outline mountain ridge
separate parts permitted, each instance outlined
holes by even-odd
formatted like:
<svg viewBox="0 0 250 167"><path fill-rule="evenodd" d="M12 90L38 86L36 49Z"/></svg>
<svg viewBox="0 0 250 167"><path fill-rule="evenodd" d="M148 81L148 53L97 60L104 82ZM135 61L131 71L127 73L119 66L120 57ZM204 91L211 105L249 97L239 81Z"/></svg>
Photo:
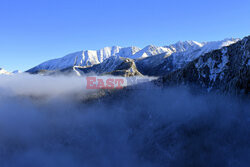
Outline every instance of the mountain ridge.
<svg viewBox="0 0 250 167"><path fill-rule="evenodd" d="M184 52L184 51L196 49L204 46L204 43L200 43L195 41L186 41L182 42L178 42L174 44L167 46L160 47L152 45L147 46L142 49L139 48L134 46L128 47L124 47L124 48L117 46L107 47L97 50L92 50L80 51L69 54L61 58L54 59L46 61L28 70L27 72L34 73L35 73L40 70L49 70L51 71L56 70L60 70L74 66L90 66L101 63L112 56L116 56L134 59L141 59L145 58L150 57L164 53L170 55L174 53ZM232 37L231 41L236 41L240 39L233 39Z"/></svg>
<svg viewBox="0 0 250 167"><path fill-rule="evenodd" d="M166 75L160 78L156 81L157 85L165 87L169 86L186 85L196 85L208 91L219 91L228 93L239 94L244 94L249 95L250 87L249 82L250 84L250 35L237 42L231 45L212 51L201 56L189 63L184 67Z"/></svg>

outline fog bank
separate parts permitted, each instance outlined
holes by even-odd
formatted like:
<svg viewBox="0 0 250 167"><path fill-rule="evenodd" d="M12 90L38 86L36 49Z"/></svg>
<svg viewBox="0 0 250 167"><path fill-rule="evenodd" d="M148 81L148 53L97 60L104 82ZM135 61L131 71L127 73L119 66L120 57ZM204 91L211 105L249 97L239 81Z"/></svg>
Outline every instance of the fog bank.
<svg viewBox="0 0 250 167"><path fill-rule="evenodd" d="M108 99L93 101L89 103L81 103L65 95L77 92L84 96L86 91L83 87L81 78L77 77L68 78L68 80L63 77L55 78L49 77L40 79L40 75L35 79L28 75L24 77L17 77L15 82L0 77L0 167L25 167L30 166L53 167L57 166L66 167L82 167L119 166L123 167L136 166L249 166L250 146L250 106L249 99L240 99L232 97L209 94L205 95L194 95L184 88L177 88L145 90L135 90ZM41 103L30 96L54 96Z"/></svg>

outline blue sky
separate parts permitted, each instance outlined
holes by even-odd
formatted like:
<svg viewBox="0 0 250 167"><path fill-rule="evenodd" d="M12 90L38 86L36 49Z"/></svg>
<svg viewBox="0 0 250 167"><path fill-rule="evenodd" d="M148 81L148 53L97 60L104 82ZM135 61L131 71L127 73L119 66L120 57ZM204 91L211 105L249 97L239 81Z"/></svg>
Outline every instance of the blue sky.
<svg viewBox="0 0 250 167"><path fill-rule="evenodd" d="M229 37L242 37L250 35L250 0L244 0L233 1L223 0L129 0L27 0L0 0L0 67L4 68L11 71L17 69L26 70L46 60L63 56L69 53L81 50L92 49L98 49L107 46L119 45L120 46L136 46L143 47L149 44L152 44L160 46L170 44L182 40L210 41L223 39Z"/></svg>

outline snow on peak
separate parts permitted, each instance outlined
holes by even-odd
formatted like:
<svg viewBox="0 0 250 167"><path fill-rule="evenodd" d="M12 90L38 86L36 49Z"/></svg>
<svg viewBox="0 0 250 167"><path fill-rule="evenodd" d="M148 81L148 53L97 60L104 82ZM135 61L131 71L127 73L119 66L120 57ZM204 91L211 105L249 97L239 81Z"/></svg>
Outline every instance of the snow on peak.
<svg viewBox="0 0 250 167"><path fill-rule="evenodd" d="M201 43L194 41L183 41L185 42L180 41L174 44L167 46L160 47L152 45L147 46L142 49L134 46L130 47L125 47L123 48L119 46L106 47L99 50L89 50L81 51L66 55L64 57L47 61L27 71L32 72L40 70L59 70L74 66L90 66L101 63L105 60L113 56L123 57L127 58L136 59L140 59L157 55L164 53L167 55L170 55L174 53L178 54L179 53L184 53L188 54L201 49L198 54L195 54L191 59L197 56L215 49L219 49L224 46L227 46L238 41L240 39L226 39L222 41L212 42L207 42ZM190 59L190 56L185 59Z"/></svg>
<svg viewBox="0 0 250 167"><path fill-rule="evenodd" d="M216 41L199 43L192 43L196 45L196 47L194 47L183 52L177 52L172 55L173 57L174 63L177 67L181 68L182 66L188 62L192 61L200 56L217 49L220 49L226 46L228 46L235 43L241 39L237 39L231 38L229 39L225 39L220 41Z"/></svg>
<svg viewBox="0 0 250 167"><path fill-rule="evenodd" d="M171 49L163 47L158 47L153 45L149 45L145 47L133 55L131 58L135 59L144 58L160 54L165 53L169 54L169 55L173 53L173 51Z"/></svg>
<svg viewBox="0 0 250 167"><path fill-rule="evenodd" d="M23 72L19 70L18 70L16 70L11 73L15 74L19 74Z"/></svg>
<svg viewBox="0 0 250 167"><path fill-rule="evenodd" d="M10 75L13 74L9 72L2 68L0 68L0 75Z"/></svg>
<svg viewBox="0 0 250 167"><path fill-rule="evenodd" d="M212 51L210 50L221 49L223 47L228 46L237 42L241 39L238 38L228 38L220 41L204 42L203 43L204 46L203 49L206 53Z"/></svg>
<svg viewBox="0 0 250 167"><path fill-rule="evenodd" d="M177 43L167 46L165 46L165 48L169 48L170 49L174 52L183 52L189 50L191 47L192 49L193 50L199 48L203 46L203 44L195 41L178 41Z"/></svg>

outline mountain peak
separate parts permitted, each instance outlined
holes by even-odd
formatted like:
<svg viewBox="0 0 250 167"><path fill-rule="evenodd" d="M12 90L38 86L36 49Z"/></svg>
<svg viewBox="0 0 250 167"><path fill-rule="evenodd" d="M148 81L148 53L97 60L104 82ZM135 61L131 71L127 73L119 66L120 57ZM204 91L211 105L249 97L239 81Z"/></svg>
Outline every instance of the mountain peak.
<svg viewBox="0 0 250 167"><path fill-rule="evenodd" d="M147 45L147 46L142 49L154 48L157 48L157 46L153 45Z"/></svg>
<svg viewBox="0 0 250 167"><path fill-rule="evenodd" d="M203 46L204 45L200 43L195 41L189 40L187 41L178 41L177 43L169 45L170 46L165 46L163 47L168 48L174 52L183 52L191 48L193 49L197 49Z"/></svg>
<svg viewBox="0 0 250 167"><path fill-rule="evenodd" d="M11 73L16 74L22 73L22 71L18 70L16 70Z"/></svg>
<svg viewBox="0 0 250 167"><path fill-rule="evenodd" d="M221 46L227 46L230 44L235 43L235 40L226 40L222 43L220 40L218 43L213 42L209 43L201 43L191 40L186 41L180 41L174 44L167 46L160 47L153 45L148 45L142 49L134 46L128 47L123 47L117 46L107 47L97 50L85 50L78 52L73 53L58 59L49 60L27 71L33 73L40 70L50 70L48 71L60 70L71 67L76 66L90 66L101 63L105 60L113 56L117 56L122 57L134 59L141 59L157 55L164 53L169 56L174 53L190 52L194 51L203 47L206 52L210 50L221 48ZM207 46L204 48L205 44Z"/></svg>

